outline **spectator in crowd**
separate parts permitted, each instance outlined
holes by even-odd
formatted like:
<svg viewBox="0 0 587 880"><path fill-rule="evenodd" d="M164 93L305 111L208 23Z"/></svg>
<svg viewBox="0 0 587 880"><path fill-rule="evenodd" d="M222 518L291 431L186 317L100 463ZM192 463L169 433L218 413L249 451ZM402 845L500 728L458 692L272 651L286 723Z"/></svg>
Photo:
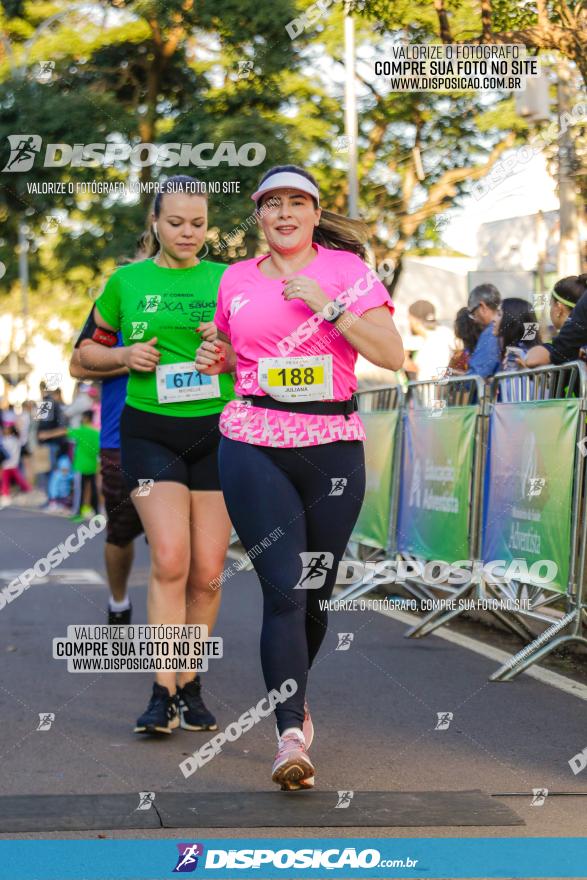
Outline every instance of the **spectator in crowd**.
<svg viewBox="0 0 587 880"><path fill-rule="evenodd" d="M409 305L408 314L411 333L422 339L422 343L412 355L409 365L405 365L406 370L412 371L414 364L417 380L424 380L436 378L440 370L445 367L451 357L454 346L453 333L446 327L438 325L435 308L431 302L424 300L419 300Z"/></svg>
<svg viewBox="0 0 587 880"><path fill-rule="evenodd" d="M49 503L48 508L51 512L67 512L71 499L73 484L73 479L71 461L67 455L64 455L59 458L56 469L52 473L49 480L48 489L48 499Z"/></svg>
<svg viewBox="0 0 587 880"><path fill-rule="evenodd" d="M102 405L101 396L102 387L100 382L96 384L92 384L88 393L91 401L91 409L93 416L93 425L99 432L101 429Z"/></svg>
<svg viewBox="0 0 587 880"><path fill-rule="evenodd" d="M0 405L0 427L5 423L14 424L15 422L15 414L13 409L5 399Z"/></svg>
<svg viewBox="0 0 587 880"><path fill-rule="evenodd" d="M567 301L566 305L573 300L564 295L563 290L567 293L571 290L578 294L575 307L571 310L567 319L561 327L557 337L549 344L540 344L534 347L528 354L525 362L527 367L533 367L550 364L559 365L566 362L578 359L581 348L587 345L587 295L587 274L576 276L569 276L556 283L554 292Z"/></svg>
<svg viewBox="0 0 587 880"><path fill-rule="evenodd" d="M22 475L19 469L19 465L21 446L18 431L15 424L3 417L2 430L2 446L5 456L2 463L0 491L2 508L10 504L10 488L13 483L17 485L20 490L26 493L30 491L31 487Z"/></svg>
<svg viewBox="0 0 587 880"><path fill-rule="evenodd" d="M491 284L482 284L477 286L470 292L468 300L468 311L470 316L482 329L476 347L469 360L468 374L475 374L485 378L493 375L499 369L501 359L499 343L494 331L494 324L500 315L501 303L501 296L497 288Z"/></svg>
<svg viewBox="0 0 587 880"><path fill-rule="evenodd" d="M34 475L32 465L32 422L35 405L32 401L28 400L22 404L21 411L16 420L16 424L20 440L20 454L19 467L27 482L32 486L34 482Z"/></svg>
<svg viewBox="0 0 587 880"><path fill-rule="evenodd" d="M552 325L558 332L570 316L572 311L583 294L587 289L587 275L582 276L571 276L561 279L555 283L551 296L550 309L550 317Z"/></svg>
<svg viewBox="0 0 587 880"><path fill-rule="evenodd" d="M89 516L98 511L99 506L96 475L98 470L99 442L99 432L93 425L93 412L89 410L82 414L80 427L74 428L60 428L49 431L42 430L39 434L39 439L43 438L65 436L75 443L73 462L74 487L77 482L80 490L75 493L73 508L74 516Z"/></svg>
<svg viewBox="0 0 587 880"><path fill-rule="evenodd" d="M460 345L454 353L449 363L449 369L452 373L459 374L466 373L469 368L470 359L477 345L482 329L480 325L473 320L469 313L468 307L463 307L458 312L454 324L454 335Z"/></svg>
<svg viewBox="0 0 587 880"><path fill-rule="evenodd" d="M74 474L80 474L81 493L79 509L75 511L83 517L92 515L98 512L99 506L97 484L97 479L99 452L99 431L93 424L93 410L88 410L81 415L81 425L77 428L68 428L67 433L67 438L75 442L73 465Z"/></svg>
<svg viewBox="0 0 587 880"><path fill-rule="evenodd" d="M83 413L92 409L95 398L91 395L92 387L89 383L80 381L75 386L72 402L62 408L70 428L77 428L81 425Z"/></svg>
<svg viewBox="0 0 587 880"><path fill-rule="evenodd" d="M44 381L40 383L41 400L37 407L36 417L39 422L38 441L42 444L46 444L49 450L50 464L47 480L56 467L58 458L67 452L67 446L63 436L65 432L58 430L65 426L65 417L63 411L61 392L60 388L49 391Z"/></svg>
<svg viewBox="0 0 587 880"><path fill-rule="evenodd" d="M523 363L525 357L530 348L541 344L541 337L538 323L535 312L532 306L527 300L519 298L508 298L503 301L500 316L495 320L493 332L498 339L501 359L500 370L505 371L518 370Z"/></svg>

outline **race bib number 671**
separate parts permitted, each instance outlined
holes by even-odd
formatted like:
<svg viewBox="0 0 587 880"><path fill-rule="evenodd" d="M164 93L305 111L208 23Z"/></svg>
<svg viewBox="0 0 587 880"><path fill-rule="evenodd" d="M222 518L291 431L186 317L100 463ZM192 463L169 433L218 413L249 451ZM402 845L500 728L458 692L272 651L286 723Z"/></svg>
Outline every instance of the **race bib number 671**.
<svg viewBox="0 0 587 880"><path fill-rule="evenodd" d="M194 369L194 362L186 362L164 365L159 365L156 369L158 403L167 403L214 398L220 396L220 392L218 376L207 376Z"/></svg>

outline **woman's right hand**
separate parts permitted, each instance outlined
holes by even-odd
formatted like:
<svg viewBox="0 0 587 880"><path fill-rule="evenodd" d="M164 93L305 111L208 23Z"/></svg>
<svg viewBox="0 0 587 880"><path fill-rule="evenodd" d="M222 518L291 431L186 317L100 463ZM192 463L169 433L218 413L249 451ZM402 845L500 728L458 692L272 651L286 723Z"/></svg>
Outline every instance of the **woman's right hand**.
<svg viewBox="0 0 587 880"><path fill-rule="evenodd" d="M160 360L160 354L155 347L157 343L157 338L155 337L145 343L136 343L130 346L126 346L121 350L123 363L128 369L140 372L154 372Z"/></svg>
<svg viewBox="0 0 587 880"><path fill-rule="evenodd" d="M225 367L227 355L227 345L222 341L217 339L214 341L207 341L203 342L196 352L195 363L195 369L206 375L217 375L225 371Z"/></svg>

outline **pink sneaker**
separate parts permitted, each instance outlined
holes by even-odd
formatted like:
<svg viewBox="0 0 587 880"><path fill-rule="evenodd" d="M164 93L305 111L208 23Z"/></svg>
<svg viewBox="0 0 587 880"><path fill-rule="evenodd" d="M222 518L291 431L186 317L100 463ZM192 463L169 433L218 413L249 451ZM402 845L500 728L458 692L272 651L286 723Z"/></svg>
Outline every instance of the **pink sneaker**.
<svg viewBox="0 0 587 880"><path fill-rule="evenodd" d="M294 790L304 787L312 787L308 780L314 778L314 767L306 752L303 735L301 731L291 728L286 731L280 736L277 754L272 769L272 780L281 786L281 790Z"/></svg>
<svg viewBox="0 0 587 880"><path fill-rule="evenodd" d="M309 750L314 738L314 726L311 718L307 701L304 702L304 719L302 729L304 735L306 750Z"/></svg>
<svg viewBox="0 0 587 880"><path fill-rule="evenodd" d="M314 738L314 726L311 718L307 701L304 702L304 718L302 727L302 731L304 736L306 751L310 748ZM280 738L278 728L276 723L275 728L275 732L278 742Z"/></svg>

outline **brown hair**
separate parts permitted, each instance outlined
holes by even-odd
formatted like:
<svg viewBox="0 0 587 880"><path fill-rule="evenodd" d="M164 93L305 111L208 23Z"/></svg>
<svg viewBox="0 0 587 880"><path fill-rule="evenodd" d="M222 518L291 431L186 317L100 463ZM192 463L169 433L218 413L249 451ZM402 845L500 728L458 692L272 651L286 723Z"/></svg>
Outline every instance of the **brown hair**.
<svg viewBox="0 0 587 880"><path fill-rule="evenodd" d="M368 239L368 227L363 221L354 219L329 211L322 209L320 221L313 234L313 241L326 248L344 250L354 253L364 260L366 255L365 246ZM260 181L260 185L273 175L284 172L300 174L318 188L317 182L313 175L296 165L280 165L269 169ZM261 206L264 198L270 196L270 191L260 198L257 207ZM312 197L315 207L318 208L318 201Z"/></svg>
<svg viewBox="0 0 587 880"><path fill-rule="evenodd" d="M163 197L164 193L172 193L183 192L208 199L205 185L188 175L175 175L164 181L157 193L147 216L147 227L140 237L137 243L138 252L144 255L140 259L151 258L159 252L159 244L151 222L151 213L157 218L160 216Z"/></svg>

